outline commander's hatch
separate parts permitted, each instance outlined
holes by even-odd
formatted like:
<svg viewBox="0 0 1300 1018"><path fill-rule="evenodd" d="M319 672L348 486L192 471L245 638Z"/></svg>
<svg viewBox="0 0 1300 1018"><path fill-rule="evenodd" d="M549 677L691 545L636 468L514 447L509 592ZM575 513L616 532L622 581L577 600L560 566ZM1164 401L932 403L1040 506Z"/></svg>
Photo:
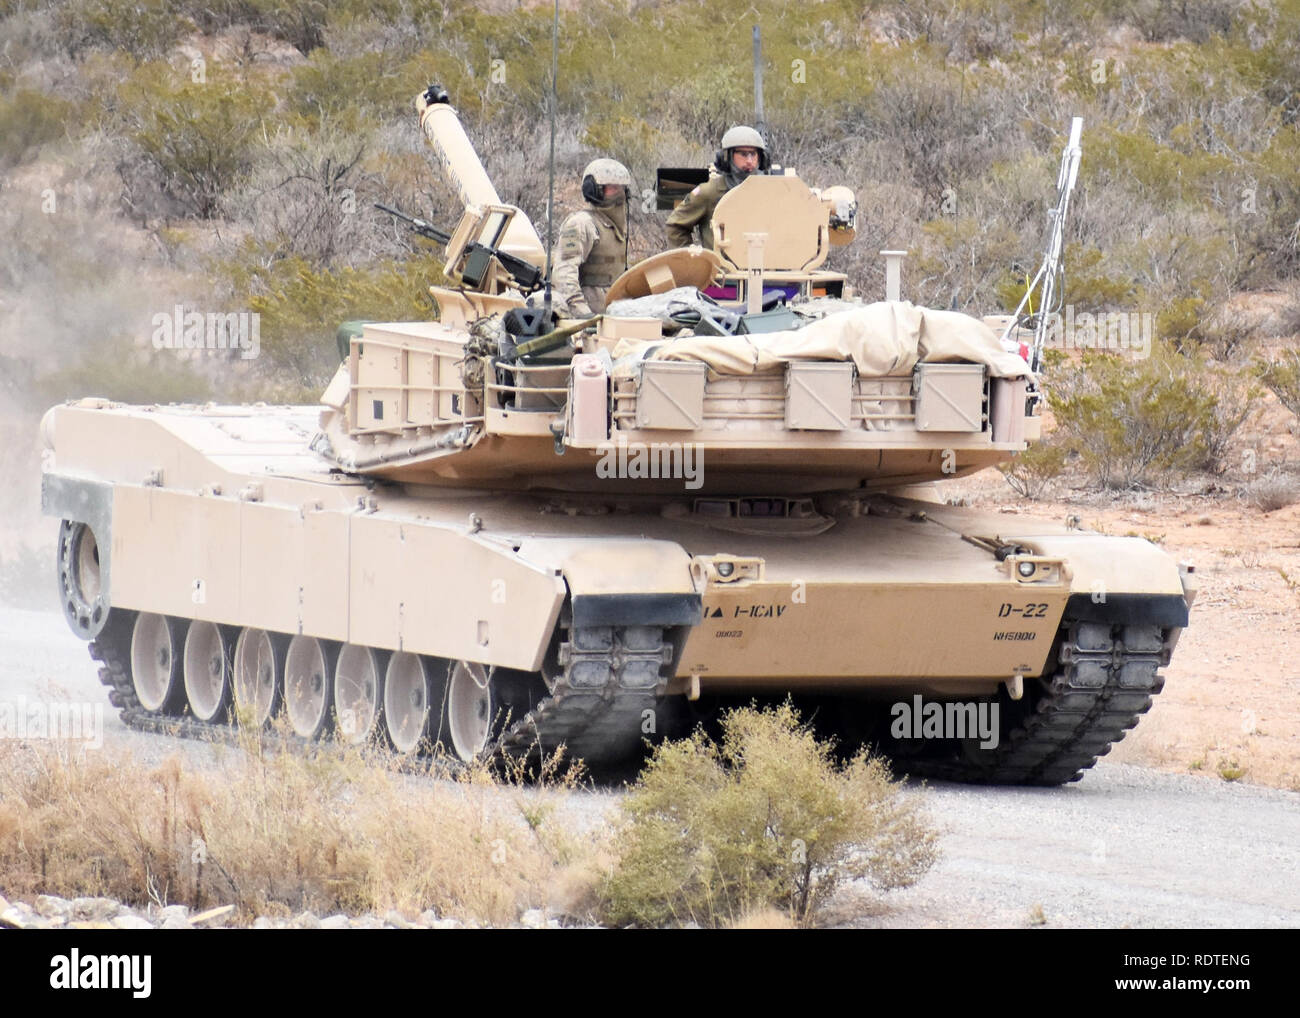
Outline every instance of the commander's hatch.
<svg viewBox="0 0 1300 1018"><path fill-rule="evenodd" d="M721 259L714 253L696 245L662 252L642 260L629 268L617 278L607 293L607 306L619 300L638 298L653 294L663 293L681 286L692 286L702 290L711 285L720 277L723 270Z"/></svg>
<svg viewBox="0 0 1300 1018"><path fill-rule="evenodd" d="M831 248L828 206L796 175L777 176L753 175L724 195L716 206L712 219L715 247L729 271L811 272L824 262Z"/></svg>

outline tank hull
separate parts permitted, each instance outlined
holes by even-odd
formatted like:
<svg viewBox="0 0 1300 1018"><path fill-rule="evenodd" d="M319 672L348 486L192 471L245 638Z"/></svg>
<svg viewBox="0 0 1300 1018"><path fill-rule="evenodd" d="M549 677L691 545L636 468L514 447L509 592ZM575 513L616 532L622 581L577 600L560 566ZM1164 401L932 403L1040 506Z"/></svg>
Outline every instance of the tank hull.
<svg viewBox="0 0 1300 1018"><path fill-rule="evenodd" d="M638 712L668 701L760 693L833 696L850 714L859 698L1016 698L1026 683L1048 684L1063 666L1062 649L1080 624L1111 634L1142 626L1150 692L1185 623L1193 591L1173 561L1144 540L1086 534L1063 526L856 491L820 497L809 516L718 520L701 511L693 493L530 494L433 488L362 479L325 469L309 449L314 409L135 408L85 403L56 409L50 422L57 456L42 485L45 512L91 529L97 548L93 591L103 602L100 612L68 610L76 633L101 640L113 617L163 616L182 630L192 622L322 641L539 677L554 693L562 656L602 655L611 676L628 660L646 662L617 717L639 737ZM584 650L576 633L616 634L599 647Z"/></svg>

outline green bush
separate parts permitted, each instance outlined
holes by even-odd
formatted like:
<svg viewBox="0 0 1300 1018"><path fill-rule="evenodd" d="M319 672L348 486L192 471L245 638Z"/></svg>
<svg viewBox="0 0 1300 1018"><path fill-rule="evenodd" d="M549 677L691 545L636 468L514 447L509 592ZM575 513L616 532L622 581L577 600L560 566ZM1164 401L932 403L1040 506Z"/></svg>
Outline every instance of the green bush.
<svg viewBox="0 0 1300 1018"><path fill-rule="evenodd" d="M908 887L927 871L937 857L936 834L925 822L916 798L902 795L883 763L862 751L841 767L835 764L830 746L818 741L789 703L771 710L741 709L724 714L720 745L699 732L688 739L660 744L623 805L627 820L616 840L617 861L601 892L608 921L649 926L692 921L704 926L721 926L764 908L778 908L795 921L807 924L845 878L866 878L880 888Z"/></svg>
<svg viewBox="0 0 1300 1018"><path fill-rule="evenodd" d="M408 114L410 124L416 123L411 100L422 85L418 79L394 73L388 54L369 52L348 58L340 58L320 48L305 63L293 70L288 97L289 106L302 116L360 131L366 127L365 118L383 114Z"/></svg>
<svg viewBox="0 0 1300 1018"><path fill-rule="evenodd" d="M75 55L88 48L101 48L126 51L139 60L163 56L175 43L184 24L175 12L176 4L167 0L73 0L57 9L56 24L68 53Z"/></svg>
<svg viewBox="0 0 1300 1018"><path fill-rule="evenodd" d="M356 319L387 321L429 320L436 311L426 287L443 281L438 257L432 254L405 262L383 261L358 269L346 267L333 271L314 267L306 259L296 256L280 259L263 268L253 256L227 268L235 293L243 295L249 308L260 315L261 344L257 388L246 395L271 401L315 401L339 364L334 334L341 321Z"/></svg>
<svg viewBox="0 0 1300 1018"><path fill-rule="evenodd" d="M180 7L205 31L214 32L234 26L244 25L287 42L306 54L323 43L325 29L332 3L328 0L181 0Z"/></svg>
<svg viewBox="0 0 1300 1018"><path fill-rule="evenodd" d="M1277 355L1269 360L1259 359L1253 366L1256 375L1276 396L1283 406L1294 414L1300 417L1300 351L1292 349L1280 350Z"/></svg>
<svg viewBox="0 0 1300 1018"><path fill-rule="evenodd" d="M1023 497L1035 500L1043 496L1051 482L1060 474L1064 466L1068 451L1064 446L1054 442L1039 442L1009 461L998 465L998 469L1011 488Z"/></svg>
<svg viewBox="0 0 1300 1018"><path fill-rule="evenodd" d="M210 219L218 213L223 193L245 176L250 169L254 147L261 135L263 120L270 112L274 101L270 92L254 83L213 76L207 82L174 81L164 71L160 81L157 68L148 68L122 88L128 134L156 175L163 193L178 202L191 215Z"/></svg>
<svg viewBox="0 0 1300 1018"><path fill-rule="evenodd" d="M1262 392L1253 382L1247 369L1234 370L1198 359L1197 364L1200 390L1213 399L1213 405L1207 416L1203 439L1203 454L1194 467L1218 474L1225 473L1230 463L1230 445L1238 432L1257 410Z"/></svg>
<svg viewBox="0 0 1300 1018"><path fill-rule="evenodd" d="M1171 473L1204 466L1212 450L1218 398L1197 376L1195 363L1156 344L1149 359L1136 362L1104 353L1086 352L1072 372L1064 372L1053 382L1051 403L1064 446L1078 452L1095 483L1107 488L1123 488L1158 482Z"/></svg>
<svg viewBox="0 0 1300 1018"><path fill-rule="evenodd" d="M0 97L0 168L20 164L30 150L44 143L57 139L64 134L73 110L72 104L39 91L27 89L20 89Z"/></svg>

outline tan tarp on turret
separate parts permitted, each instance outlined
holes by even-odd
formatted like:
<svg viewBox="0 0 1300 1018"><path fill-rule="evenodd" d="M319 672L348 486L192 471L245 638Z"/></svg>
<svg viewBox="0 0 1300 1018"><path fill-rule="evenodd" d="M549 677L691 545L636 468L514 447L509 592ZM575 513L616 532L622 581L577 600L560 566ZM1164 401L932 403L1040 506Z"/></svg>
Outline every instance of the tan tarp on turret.
<svg viewBox="0 0 1300 1018"><path fill-rule="evenodd" d="M691 337L672 341L622 340L614 350L615 361L624 358L705 362L716 375L744 375L779 371L785 362L795 360L851 360L863 376L908 375L918 361L935 362L965 361L987 365L991 377L1018 377L1030 374L1027 364L1018 356L1003 350L996 334L982 322L963 313L919 308L907 302L879 302L856 309L831 314L798 330L749 335Z"/></svg>

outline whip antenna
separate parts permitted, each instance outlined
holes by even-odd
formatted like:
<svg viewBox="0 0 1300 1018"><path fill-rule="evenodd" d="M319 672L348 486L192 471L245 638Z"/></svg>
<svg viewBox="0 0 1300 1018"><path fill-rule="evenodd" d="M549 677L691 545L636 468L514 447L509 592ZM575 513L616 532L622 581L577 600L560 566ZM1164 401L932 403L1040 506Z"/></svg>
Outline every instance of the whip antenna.
<svg viewBox="0 0 1300 1018"><path fill-rule="evenodd" d="M555 174L556 120L558 64L558 28L559 0L555 0L553 9L552 66L550 108L550 131L549 174L547 208L546 282L545 295L545 306L549 311L552 295L551 282L553 241L553 214Z"/></svg>
<svg viewBox="0 0 1300 1018"><path fill-rule="evenodd" d="M1058 314L1064 295L1063 247L1065 222L1068 212L1071 193L1076 183L1081 155L1081 133L1083 122L1081 117L1072 117L1068 142L1063 153L1058 178L1058 202L1048 213L1048 225L1042 262L1016 308L1013 316L1002 334L1003 345L1008 348L1011 331L1019 326L1033 327L1035 336L1028 360L1033 371L1040 372L1044 345L1054 315ZM1038 293L1038 309L1034 311L1033 302L1034 294Z"/></svg>

